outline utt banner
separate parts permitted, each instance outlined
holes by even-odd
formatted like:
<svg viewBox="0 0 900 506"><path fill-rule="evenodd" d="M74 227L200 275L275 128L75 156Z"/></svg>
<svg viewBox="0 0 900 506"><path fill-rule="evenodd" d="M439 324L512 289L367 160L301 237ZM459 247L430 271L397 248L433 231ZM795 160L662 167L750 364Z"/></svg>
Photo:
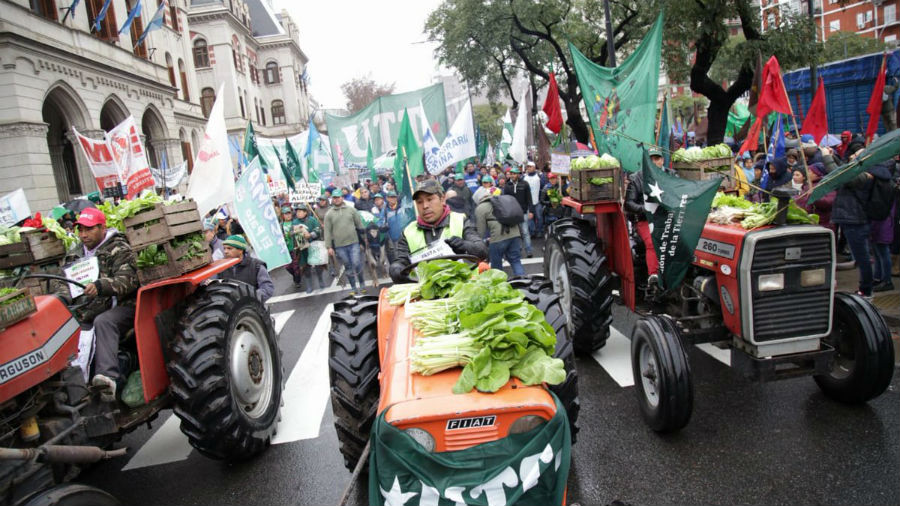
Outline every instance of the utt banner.
<svg viewBox="0 0 900 506"><path fill-rule="evenodd" d="M131 199L137 196L146 188L153 188L154 182L149 166L145 150L140 138L134 116L130 116L107 133L107 141L110 147L113 157L117 164L122 182L127 188L127 198Z"/></svg>
<svg viewBox="0 0 900 506"><path fill-rule="evenodd" d="M101 192L107 188L113 187L120 181L118 168L113 156L112 151L106 140L101 140L89 138L82 135L73 127L72 130L76 137L84 155L87 160L90 169L95 178L98 187Z"/></svg>
<svg viewBox="0 0 900 506"><path fill-rule="evenodd" d="M259 164L259 158L257 157L251 161L235 184L234 206L239 220L250 242L259 258L265 262L269 270L290 263L291 258L282 234L282 228L272 204L271 196L265 175Z"/></svg>

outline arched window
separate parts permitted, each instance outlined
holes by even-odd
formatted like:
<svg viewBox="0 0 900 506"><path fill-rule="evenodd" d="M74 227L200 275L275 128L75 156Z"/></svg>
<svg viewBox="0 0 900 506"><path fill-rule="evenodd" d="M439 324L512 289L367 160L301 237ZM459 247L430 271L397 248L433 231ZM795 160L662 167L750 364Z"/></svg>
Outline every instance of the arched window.
<svg viewBox="0 0 900 506"><path fill-rule="evenodd" d="M31 10L37 14L45 18L56 22L58 19L57 9L55 0L31 0Z"/></svg>
<svg viewBox="0 0 900 506"><path fill-rule="evenodd" d="M208 118L215 101L215 91L211 88L204 88L201 92L201 106L202 112L205 118Z"/></svg>
<svg viewBox="0 0 900 506"><path fill-rule="evenodd" d="M277 62L272 62L266 63L265 78L266 84L275 84L280 82L280 77L279 70Z"/></svg>
<svg viewBox="0 0 900 506"><path fill-rule="evenodd" d="M195 68L206 68L210 67L210 61L207 43L204 39L199 39L194 42L193 53Z"/></svg>
<svg viewBox="0 0 900 506"><path fill-rule="evenodd" d="M238 88L237 94L238 94L240 109L242 118L246 118L246 112L244 98L241 92L240 88Z"/></svg>
<svg viewBox="0 0 900 506"><path fill-rule="evenodd" d="M271 116L273 125L286 124L284 105L282 100L274 100L271 105Z"/></svg>
<svg viewBox="0 0 900 506"><path fill-rule="evenodd" d="M190 101L190 96L189 92L185 66L183 59L179 58L178 63L178 71L179 71L182 89L182 97L184 101Z"/></svg>
<svg viewBox="0 0 900 506"><path fill-rule="evenodd" d="M233 36L232 49L233 60L235 69L238 72L243 72L243 69L241 53L241 47L239 42L236 36Z"/></svg>
<svg viewBox="0 0 900 506"><path fill-rule="evenodd" d="M166 52L165 55L165 62L167 67L170 85L176 89L176 97L177 95L177 87L175 75L175 71L173 61L170 53Z"/></svg>

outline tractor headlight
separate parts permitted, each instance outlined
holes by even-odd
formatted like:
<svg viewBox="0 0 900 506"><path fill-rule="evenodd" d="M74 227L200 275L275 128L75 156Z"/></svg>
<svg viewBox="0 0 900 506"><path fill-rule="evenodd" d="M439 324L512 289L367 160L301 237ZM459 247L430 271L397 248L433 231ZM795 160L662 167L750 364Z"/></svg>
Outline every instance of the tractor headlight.
<svg viewBox="0 0 900 506"><path fill-rule="evenodd" d="M826 275L824 267L819 269L807 270L801 272L801 286L806 287L824 285L826 281Z"/></svg>
<svg viewBox="0 0 900 506"><path fill-rule="evenodd" d="M404 431L406 433L410 436L428 452L433 452L435 447L435 439L430 433L423 429L419 428L411 428Z"/></svg>
<svg viewBox="0 0 900 506"><path fill-rule="evenodd" d="M546 422L544 418L534 415L526 415L517 419L511 426L509 430L509 434L516 434L528 432Z"/></svg>
<svg viewBox="0 0 900 506"><path fill-rule="evenodd" d="M770 291L784 290L784 273L777 273L775 274L768 274L760 275L758 279L758 288L759 292Z"/></svg>

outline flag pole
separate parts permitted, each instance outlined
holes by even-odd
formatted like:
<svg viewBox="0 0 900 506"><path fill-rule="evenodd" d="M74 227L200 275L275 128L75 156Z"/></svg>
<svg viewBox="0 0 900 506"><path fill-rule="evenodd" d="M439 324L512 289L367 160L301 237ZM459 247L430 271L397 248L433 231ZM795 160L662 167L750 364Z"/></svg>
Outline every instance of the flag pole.
<svg viewBox="0 0 900 506"><path fill-rule="evenodd" d="M406 173L410 186L410 195L412 200L412 196L415 192L413 188L413 179L409 167L408 158L405 146L400 146L402 150L403 154L403 161ZM418 211L414 201L411 203L417 219L418 217Z"/></svg>
<svg viewBox="0 0 900 506"><path fill-rule="evenodd" d="M796 118L793 112L792 105L786 89L783 85L782 88L785 98L789 106L790 116L794 129L798 136L798 149L806 176L807 184L812 185L810 172L803 148L802 142L799 136L800 131L797 125Z"/></svg>

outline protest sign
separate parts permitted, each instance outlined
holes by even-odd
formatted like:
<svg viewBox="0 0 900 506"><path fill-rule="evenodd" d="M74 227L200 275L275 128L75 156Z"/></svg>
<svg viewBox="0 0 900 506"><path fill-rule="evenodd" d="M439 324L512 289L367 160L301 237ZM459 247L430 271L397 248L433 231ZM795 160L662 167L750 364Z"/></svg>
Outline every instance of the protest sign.
<svg viewBox="0 0 900 506"><path fill-rule="evenodd" d="M237 216L246 234L258 257L266 263L269 270L290 263L291 258L283 237L282 228L272 204L271 195L266 181L266 177L259 164L259 158L257 157L251 161L235 184L234 204Z"/></svg>
<svg viewBox="0 0 900 506"><path fill-rule="evenodd" d="M289 195L291 203L306 203L315 202L321 193L321 183L308 183L301 181L299 181L296 186L296 191L291 191Z"/></svg>
<svg viewBox="0 0 900 506"><path fill-rule="evenodd" d="M153 188L154 183L144 147L141 141L134 116L130 116L107 133L107 139L113 158L116 163L121 181L127 188L127 198L131 199L137 197L145 188Z"/></svg>
<svg viewBox="0 0 900 506"><path fill-rule="evenodd" d="M551 153L551 171L557 174L568 175L570 171L571 157L567 154Z"/></svg>
<svg viewBox="0 0 900 506"><path fill-rule="evenodd" d="M84 155L87 160L89 167L96 180L98 187L101 192L107 188L116 186L119 182L119 172L111 150L106 140L91 139L82 135L73 127L72 130Z"/></svg>
<svg viewBox="0 0 900 506"><path fill-rule="evenodd" d="M0 224L5 225L12 225L22 220L31 216L30 206L29 205L23 189L20 188L0 198Z"/></svg>

